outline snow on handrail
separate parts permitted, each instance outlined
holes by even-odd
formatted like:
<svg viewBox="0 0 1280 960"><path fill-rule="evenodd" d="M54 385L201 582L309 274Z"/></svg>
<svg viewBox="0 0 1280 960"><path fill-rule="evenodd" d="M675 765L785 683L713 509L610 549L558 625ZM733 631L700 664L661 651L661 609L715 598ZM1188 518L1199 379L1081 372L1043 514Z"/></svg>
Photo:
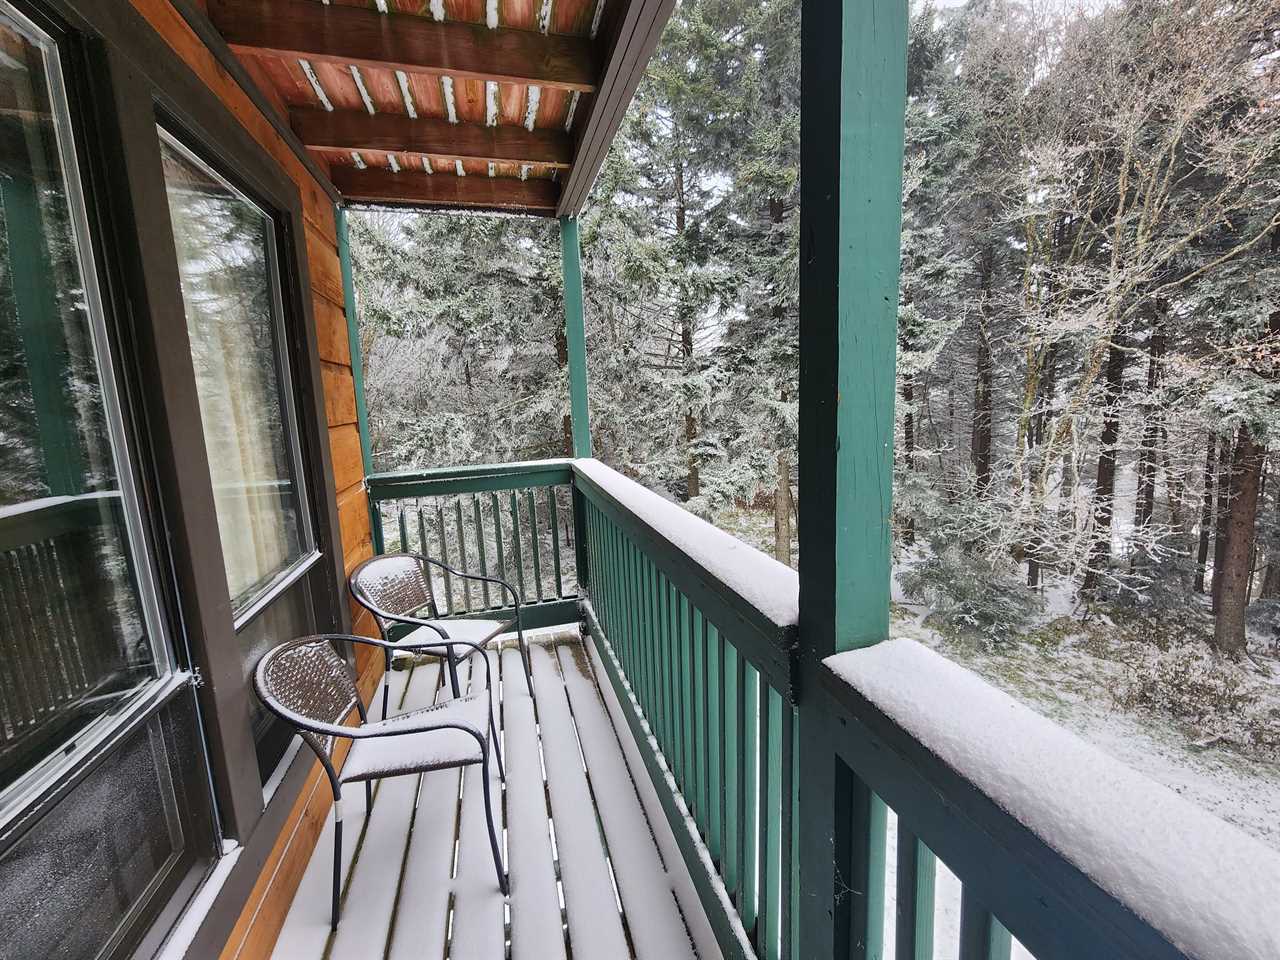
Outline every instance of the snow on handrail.
<svg viewBox="0 0 1280 960"><path fill-rule="evenodd" d="M676 547L713 577L780 629L786 629L797 625L799 583L796 571L635 482L595 459L575 459L573 468Z"/></svg>
<svg viewBox="0 0 1280 960"><path fill-rule="evenodd" d="M952 662L912 640L898 639L826 658L826 665L906 732L1190 957L1238 960L1274 960L1280 956L1280 853L1126 766Z"/></svg>

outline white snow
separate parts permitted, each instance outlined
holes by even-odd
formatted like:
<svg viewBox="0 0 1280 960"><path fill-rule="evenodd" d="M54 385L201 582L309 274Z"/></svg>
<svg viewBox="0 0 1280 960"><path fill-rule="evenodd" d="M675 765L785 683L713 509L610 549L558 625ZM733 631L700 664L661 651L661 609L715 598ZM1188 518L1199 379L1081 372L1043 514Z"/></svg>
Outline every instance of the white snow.
<svg viewBox="0 0 1280 960"><path fill-rule="evenodd" d="M1122 764L982 680L978 676L909 639L895 639L866 649L838 654L825 660L829 667L939 757L1190 956L1206 960L1273 960L1280 955L1280 913L1275 904L1280 885L1280 854Z"/></svg>
<svg viewBox="0 0 1280 960"><path fill-rule="evenodd" d="M690 513L678 505L649 490L595 459L577 459L572 462L575 469L594 483L777 626L788 627L797 624L799 580L796 571Z"/></svg>

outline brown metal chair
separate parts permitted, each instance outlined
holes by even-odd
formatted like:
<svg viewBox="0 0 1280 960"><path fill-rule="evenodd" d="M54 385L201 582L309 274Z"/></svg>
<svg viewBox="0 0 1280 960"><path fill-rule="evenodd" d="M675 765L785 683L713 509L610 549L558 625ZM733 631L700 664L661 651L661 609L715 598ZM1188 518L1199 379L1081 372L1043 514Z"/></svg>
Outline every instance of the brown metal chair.
<svg viewBox="0 0 1280 960"><path fill-rule="evenodd" d="M492 693L487 673L485 690L372 723L357 691L355 673L335 648L334 643L347 642L387 648L385 641L349 635L331 634L298 638L275 647L260 659L254 673L255 691L267 709L295 727L323 765L333 791L335 816L331 924L335 931L339 922L343 823L342 784L365 782L367 818L371 806L372 780L479 764L490 840L499 886L505 897L509 888L495 826L487 764L496 742L490 741ZM353 740L340 773L334 764L334 747L339 737ZM344 723L354 709L361 722L353 727Z"/></svg>
<svg viewBox="0 0 1280 960"><path fill-rule="evenodd" d="M516 631L529 692L532 696L529 654L522 627L520 594L511 584L499 578L463 572L433 558L411 553L394 553L374 557L358 565L349 577L349 589L355 600L372 614L388 647L384 647L387 671L391 665L391 653L394 649L415 650L444 649L453 696L460 695L457 665L500 634ZM495 584L511 596L515 618L505 621L471 618L440 619L432 582L432 566L459 578ZM397 625L412 628L411 632L392 644L390 630ZM389 686L384 673L382 717L387 715ZM466 648L461 657L455 647Z"/></svg>

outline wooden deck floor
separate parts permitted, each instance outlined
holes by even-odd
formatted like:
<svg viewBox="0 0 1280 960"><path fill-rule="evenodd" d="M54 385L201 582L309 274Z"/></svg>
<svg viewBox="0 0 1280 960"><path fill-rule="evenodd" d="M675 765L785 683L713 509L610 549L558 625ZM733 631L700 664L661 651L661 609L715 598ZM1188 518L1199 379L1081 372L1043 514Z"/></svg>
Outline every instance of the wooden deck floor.
<svg viewBox="0 0 1280 960"><path fill-rule="evenodd" d="M501 733L507 778L499 808L511 884L509 899L499 894L487 837L478 767L388 779L378 783L370 816L365 820L363 790L352 784L343 792L349 834L359 838L347 842L342 923L331 937L328 922L333 822L329 816L272 956L281 960L620 960L719 959L720 953L597 654L573 627L532 639L534 698L529 697L515 644L507 641L489 654L495 677L501 677ZM447 695L435 662L420 662L393 675L392 705L415 710Z"/></svg>

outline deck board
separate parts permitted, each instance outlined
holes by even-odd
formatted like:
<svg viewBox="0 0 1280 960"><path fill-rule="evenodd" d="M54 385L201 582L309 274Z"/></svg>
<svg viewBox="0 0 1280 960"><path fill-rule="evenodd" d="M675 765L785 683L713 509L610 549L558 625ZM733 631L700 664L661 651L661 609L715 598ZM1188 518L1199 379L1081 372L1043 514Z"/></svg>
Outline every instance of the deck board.
<svg viewBox="0 0 1280 960"><path fill-rule="evenodd" d="M531 645L535 695L527 693L518 653L510 640L488 654L496 679L502 671L500 722L507 776L505 791L492 764L491 786L511 881L511 898L499 894L488 838L477 767L468 768L459 805L459 773L455 769L381 781L362 843L354 850L364 815L363 790L352 784L346 788L347 831L343 921L336 936L329 938L328 909L333 824L330 816L294 901L273 957L283 960L342 960L385 956L393 960L581 960L719 958L719 952L700 935L708 926L696 902L688 903L689 878L682 862L669 863L657 846L668 826L649 822L643 769L628 763L635 751L627 726L618 727L581 639L563 631ZM410 710L450 694L433 663L421 663L411 671L395 671L391 703ZM463 686L482 684L483 667L461 673Z"/></svg>

